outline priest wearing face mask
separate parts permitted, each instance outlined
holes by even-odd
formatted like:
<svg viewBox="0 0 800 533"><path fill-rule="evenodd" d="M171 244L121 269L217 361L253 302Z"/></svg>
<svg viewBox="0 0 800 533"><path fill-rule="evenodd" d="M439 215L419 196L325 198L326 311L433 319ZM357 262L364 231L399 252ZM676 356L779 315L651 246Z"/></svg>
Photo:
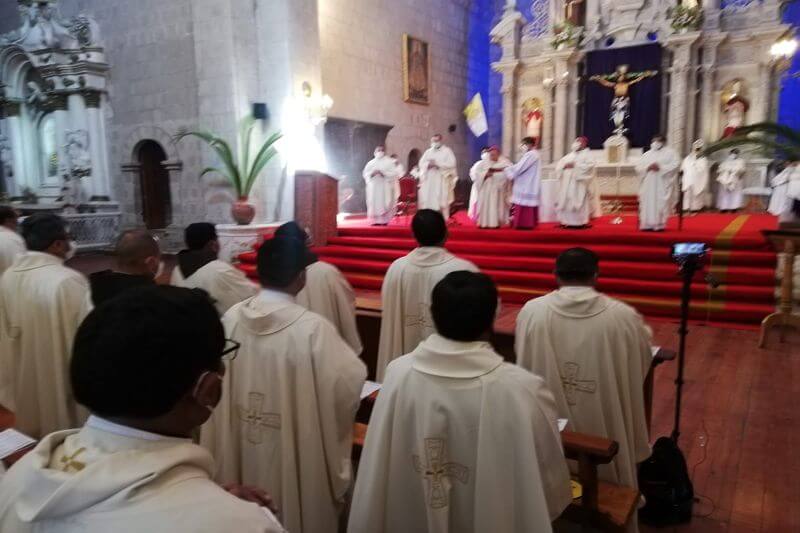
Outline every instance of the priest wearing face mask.
<svg viewBox="0 0 800 533"><path fill-rule="evenodd" d="M719 184L719 189L717 197L717 208L722 212L734 212L744 207L743 178L746 171L746 161L740 157L739 150L733 149L725 160L720 165L717 181Z"/></svg>
<svg viewBox="0 0 800 533"><path fill-rule="evenodd" d="M512 201L512 224L515 229L535 229L538 225L541 190L541 161L540 154L536 147L536 142L532 137L527 137L522 140L520 148L522 154L519 161L505 169L505 177L513 182Z"/></svg>
<svg viewBox="0 0 800 533"><path fill-rule="evenodd" d="M559 191L556 209L559 220L562 226L568 228L583 228L588 227L594 206L590 188L594 173L595 164L587 148L589 139L580 136L572 145L572 150L556 164L556 174L559 181Z"/></svg>
<svg viewBox="0 0 800 533"><path fill-rule="evenodd" d="M683 160L681 168L682 176L683 210L695 213L704 209L707 203L709 184L709 172L710 170L707 157L703 155L704 142L698 139L693 145L693 151Z"/></svg>
<svg viewBox="0 0 800 533"><path fill-rule="evenodd" d="M510 208L509 199L509 183L502 172L511 164L509 160L501 156L499 147L493 146L483 150L480 160L470 169L470 177L473 183L470 199L469 216L481 228L499 228L507 223Z"/></svg>
<svg viewBox="0 0 800 533"><path fill-rule="evenodd" d="M78 272L63 265L75 253L75 244L70 241L66 220L54 214L37 214L26 219L21 225L28 252L17 260L4 274L0 283L0 404L14 412L16 416L16 427L25 433L37 438L54 431L76 427L82 422L82 411L75 402L68 379L68 367L74 336L82 319L89 290L86 278Z"/></svg>
<svg viewBox="0 0 800 533"><path fill-rule="evenodd" d="M377 146L374 152L374 159L368 162L363 171L363 177L366 183L366 192L367 214L369 223L373 225L387 225L395 217L397 202L399 195L399 181L400 175L397 161L386 155L384 146Z"/></svg>
<svg viewBox="0 0 800 533"><path fill-rule="evenodd" d="M457 164L453 151L442 143L442 134L435 134L431 140L431 146L423 155L419 163L419 209L429 209L438 211L448 220L450 216L450 207L454 200L455 187L458 179L456 168Z"/></svg>
<svg viewBox="0 0 800 533"><path fill-rule="evenodd" d="M641 231L664 231L669 217L672 212L673 195L675 191L677 173L680 165L680 161L675 151L666 145L663 135L655 135L652 140L650 149L642 155L636 167L637 172L640 178L639 201L639 226Z"/></svg>

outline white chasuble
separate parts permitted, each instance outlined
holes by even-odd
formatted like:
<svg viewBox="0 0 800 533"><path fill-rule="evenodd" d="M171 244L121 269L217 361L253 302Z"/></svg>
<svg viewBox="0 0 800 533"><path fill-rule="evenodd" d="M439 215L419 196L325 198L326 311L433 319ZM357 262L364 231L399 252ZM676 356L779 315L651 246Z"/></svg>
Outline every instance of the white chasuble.
<svg viewBox="0 0 800 533"><path fill-rule="evenodd" d="M296 304L271 298L265 292L233 307L223 318L227 336L242 344L237 357L228 365L221 402L201 432L201 443L209 448L219 464L218 481L235 482L266 488L273 495L285 528L293 533L336 533L340 512L351 484L351 455L354 420L366 374L366 367L327 320Z"/></svg>
<svg viewBox="0 0 800 533"><path fill-rule="evenodd" d="M611 464L599 466L599 479L637 488L637 464L650 456L648 429L646 421L643 386L652 362L651 333L641 317L633 308L586 287L568 287L527 303L517 318L515 349L519 365L544 378L549 389L554 393L559 417L569 419L569 430L610 438L619 443L619 453Z"/></svg>
<svg viewBox="0 0 800 533"><path fill-rule="evenodd" d="M468 214L480 228L498 228L508 223L510 206L510 184L503 172L510 164L504 157L497 161L485 160L478 161L470 170L470 177L473 183Z"/></svg>
<svg viewBox="0 0 800 533"><path fill-rule="evenodd" d="M178 265L173 270L171 280L172 285L186 288L201 289L207 292L214 301L214 305L221 316L232 306L253 296L259 291L259 287L249 280L243 272L227 262L217 259L208 263L191 274L188 278L184 278Z"/></svg>
<svg viewBox="0 0 800 533"><path fill-rule="evenodd" d="M540 151L533 149L524 154L518 162L505 169L505 177L513 182L512 195L512 203L521 206L540 206L541 184L541 162Z"/></svg>
<svg viewBox="0 0 800 533"><path fill-rule="evenodd" d="M26 247L24 240L19 234L4 226L0 225L0 276L11 266L17 257L25 253Z"/></svg>
<svg viewBox="0 0 800 533"><path fill-rule="evenodd" d="M793 222L796 218L792 209L795 199L800 198L800 167L792 165L783 170L783 171L771 179L771 185L773 189L768 209L768 212L779 217L779 222Z"/></svg>
<svg viewBox="0 0 800 533"><path fill-rule="evenodd" d="M682 178L682 190L684 194L683 206L684 210L695 211L699 211L703 209L707 206L708 200L710 169L707 158L691 152L683 161L681 166Z"/></svg>
<svg viewBox="0 0 800 533"><path fill-rule="evenodd" d="M306 286L297 296L297 303L329 320L336 328L341 336L358 355L362 352L363 348L357 327L356 312L356 299L354 290L342 273L333 265L322 261L318 261L306 268Z"/></svg>
<svg viewBox="0 0 800 533"><path fill-rule="evenodd" d="M359 467L348 529L348 533L483 533L550 532L552 522L572 501L568 470L558 429L555 401L541 378L505 361L485 342L454 342L434 333L413 352L390 363L371 418Z"/></svg>
<svg viewBox="0 0 800 533"><path fill-rule="evenodd" d="M74 400L69 379L69 365L74 337L83 318L89 293L88 282L82 274L63 265L63 260L50 254L39 252L29 252L19 258L5 273L0 281L0 393L0 404L15 412L17 429L33 437L39 438L51 432L75 427L81 424L86 413Z"/></svg>
<svg viewBox="0 0 800 533"><path fill-rule="evenodd" d="M419 189L418 208L440 211L447 220L450 215L450 206L454 200L455 185L458 179L456 167L456 159L452 150L445 145L438 148L429 148L423 155L419 163Z"/></svg>
<svg viewBox="0 0 800 533"><path fill-rule="evenodd" d="M44 438L37 447L17 463L0 482L0 531L22 533L214 533L226 531L241 533L279 533L285 530L268 510L234 497L211 480L214 461L209 453L189 440L165 437L102 421L104 429L90 424L101 421L92 416L82 429L57 432Z"/></svg>
<svg viewBox="0 0 800 533"><path fill-rule="evenodd" d="M740 158L728 158L720 164L719 172L717 178L719 185L719 189L717 195L717 208L721 210L735 210L744 207L744 202L743 185L742 180L746 171L746 161Z"/></svg>
<svg viewBox="0 0 800 533"><path fill-rule="evenodd" d="M478 268L470 262L459 258L440 247L420 247L392 263L384 278L381 294L382 306L382 316L376 374L377 381L382 381L386 367L392 360L414 350L418 344L435 331L430 311L432 290L450 272L461 271L479 272Z"/></svg>
<svg viewBox="0 0 800 533"><path fill-rule="evenodd" d="M581 150L576 152L571 152L559 160L556 166L556 175L559 181L559 191L556 206L556 211L561 224L567 226L583 226L588 224L594 213L595 209L593 192L591 188L593 181L594 170L595 164L588 150ZM571 169L566 167L571 165Z"/></svg>
<svg viewBox="0 0 800 533"><path fill-rule="evenodd" d="M672 212L676 178L680 161L675 151L669 147L663 147L658 150L651 149L643 154L636 166L637 172L640 178L639 199L639 225L641 230L665 230L668 218ZM657 165L658 170L650 170L651 165Z"/></svg>
<svg viewBox="0 0 800 533"><path fill-rule="evenodd" d="M400 193L398 180L401 176L397 162L388 156L374 158L368 162L363 171L363 177L366 183L366 192L367 214L369 222L373 224L387 224L394 218L398 199Z"/></svg>

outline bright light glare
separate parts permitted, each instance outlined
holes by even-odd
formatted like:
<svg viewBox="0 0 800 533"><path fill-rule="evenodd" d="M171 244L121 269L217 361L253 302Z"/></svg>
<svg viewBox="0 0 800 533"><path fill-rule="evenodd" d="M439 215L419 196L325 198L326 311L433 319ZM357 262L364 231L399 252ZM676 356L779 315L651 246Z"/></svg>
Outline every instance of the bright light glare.
<svg viewBox="0 0 800 533"><path fill-rule="evenodd" d="M793 57L798 48L798 41L795 39L782 39L782 40L775 42L770 49L770 53L773 57L785 59Z"/></svg>

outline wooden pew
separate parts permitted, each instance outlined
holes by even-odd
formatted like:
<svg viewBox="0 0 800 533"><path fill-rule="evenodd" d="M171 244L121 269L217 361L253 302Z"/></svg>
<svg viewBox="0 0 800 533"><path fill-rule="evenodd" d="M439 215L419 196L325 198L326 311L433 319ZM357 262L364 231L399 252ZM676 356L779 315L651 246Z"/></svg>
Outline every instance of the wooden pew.
<svg viewBox="0 0 800 533"><path fill-rule="evenodd" d="M561 433L565 456L578 462L578 475L573 477L581 484L583 492L582 497L575 499L560 517L568 521L598 528L603 531L625 531L627 524L634 518L639 500L639 492L634 488L616 485L598 480L598 465L610 463L620 450L617 442L600 437L567 431ZM354 463L358 464L364 444L368 427L365 423L355 423L354 428L354 435L352 456Z"/></svg>

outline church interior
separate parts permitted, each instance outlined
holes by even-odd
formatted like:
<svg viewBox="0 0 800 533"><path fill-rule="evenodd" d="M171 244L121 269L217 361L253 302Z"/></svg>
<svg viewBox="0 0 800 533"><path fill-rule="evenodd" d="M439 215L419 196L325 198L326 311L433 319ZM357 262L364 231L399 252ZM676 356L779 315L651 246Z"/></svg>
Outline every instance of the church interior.
<svg viewBox="0 0 800 533"><path fill-rule="evenodd" d="M0 533L36 531L200 531L187 508L208 506L205 531L217 531L211 511L237 531L378 532L559 531L800 532L800 414L793 408L800 363L800 3L790 0L0 0ZM161 462L115 463L117 441L88 440L91 430L131 441L132 453L199 454L187 469L205 465L187 494L165 486L186 470L138 472ZM123 357L141 343L162 379L135 381L136 367L89 358L101 345ZM213 351L223 330L222 371L194 361L163 363L159 350L182 345ZM42 486L60 484L88 495L92 482L121 491L80 505ZM116 470L143 480L128 491L111 481ZM208 318L188 289L201 289L216 312ZM524 441L529 407L546 418ZM222 498L231 496L259 506L266 517ZM158 412L155 397L171 394L175 401ZM152 501L175 499L173 516ZM125 525L127 512L146 516L139 525ZM488 326L466 332L489 312ZM531 457L516 457L515 439ZM559 309L565 298L581 311Z"/></svg>

